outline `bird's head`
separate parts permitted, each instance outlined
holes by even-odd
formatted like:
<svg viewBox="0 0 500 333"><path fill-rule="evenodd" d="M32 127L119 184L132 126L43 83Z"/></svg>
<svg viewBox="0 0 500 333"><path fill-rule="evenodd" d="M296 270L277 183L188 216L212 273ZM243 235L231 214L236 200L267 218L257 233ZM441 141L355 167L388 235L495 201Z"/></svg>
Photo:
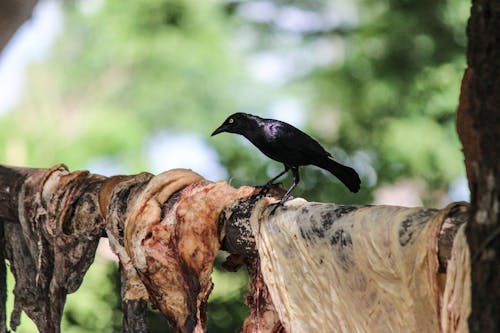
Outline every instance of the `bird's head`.
<svg viewBox="0 0 500 333"><path fill-rule="evenodd" d="M252 120L254 116L244 113L235 113L228 117L211 135L212 136L216 135L220 133L225 132L240 134L244 134L247 129L253 124Z"/></svg>

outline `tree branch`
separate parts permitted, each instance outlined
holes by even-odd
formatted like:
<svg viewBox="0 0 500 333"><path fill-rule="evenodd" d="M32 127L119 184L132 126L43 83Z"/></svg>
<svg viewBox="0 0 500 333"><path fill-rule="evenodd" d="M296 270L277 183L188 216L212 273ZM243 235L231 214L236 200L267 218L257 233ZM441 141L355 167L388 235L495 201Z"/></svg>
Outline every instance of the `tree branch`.
<svg viewBox="0 0 500 333"><path fill-rule="evenodd" d="M467 311L467 292L462 293L463 302L456 302L458 288L467 283L467 263L459 260L467 250L460 232L467 215L467 205L455 204L442 210L385 206L344 206L308 202L299 198L271 213L281 189L275 188L266 193L246 185L236 190L224 182L210 182L189 170L171 170L156 176L146 173L130 176L105 177L82 171L69 172L63 165L48 169L0 168L0 197L6 199L0 209L0 217L6 237L5 252L16 279L15 306L10 328L16 328L21 309L33 319L41 332L58 332L66 294L76 290L93 258L99 237L104 230L120 260L125 332L145 332L144 310L146 300L163 312L177 332L203 332L206 321L206 303L212 287L211 274L216 254L221 247L231 253L225 266L233 270L246 263L250 274L250 294L246 300L251 313L242 328L243 332L323 331L325 327L338 328L339 321L352 328L397 326L393 318L400 318L402 323L428 321L432 328L462 327ZM378 302L369 305L371 313L354 322L347 318L345 304L352 303L360 310L362 305L354 301L367 298ZM400 290L407 291L402 301L399 294L387 294L387 281L381 278L390 271L389 280ZM446 280L446 289L439 289L438 276ZM400 308L387 308L392 304L401 304ZM322 311L311 305L316 302ZM462 307L451 306L464 303Z"/></svg>

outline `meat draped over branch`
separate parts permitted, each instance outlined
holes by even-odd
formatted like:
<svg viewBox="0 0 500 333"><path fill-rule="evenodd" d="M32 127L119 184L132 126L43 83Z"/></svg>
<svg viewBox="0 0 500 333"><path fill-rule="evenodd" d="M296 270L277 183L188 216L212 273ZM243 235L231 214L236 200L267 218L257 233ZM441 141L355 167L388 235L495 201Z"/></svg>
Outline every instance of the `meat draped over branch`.
<svg viewBox="0 0 500 333"><path fill-rule="evenodd" d="M277 217L270 216L266 199L257 205L251 217L251 228L257 231L256 238L263 277L279 316L287 332L460 332L466 331L470 300L469 262L463 227L456 237L448 267L449 274L439 275L438 245L441 228L451 212L462 211L463 206L452 205L442 210L388 206L340 206L332 204L312 203L296 198Z"/></svg>
<svg viewBox="0 0 500 333"><path fill-rule="evenodd" d="M441 210L387 206L344 206L294 199L272 213L281 189L266 190L245 186L236 189L224 182L210 182L190 170L176 169L155 176L147 173L130 176L105 177L82 171L70 172L60 164L50 169L31 169L0 167L0 239L0 250L10 262L16 280L14 312L11 316L11 328L17 327L21 309L33 319L41 332L58 332L66 294L77 290L94 256L99 236L106 235L120 260L124 312L124 331L145 331L143 307L136 302L149 302L167 316L172 326L179 332L205 332L207 301L213 286L211 275L217 252L222 249L231 253L224 266L233 271L246 263L250 276L249 295L245 298L250 310L241 332L306 332L437 331L447 332L466 331L466 319L470 309L469 253L462 230L469 210L465 204L453 204ZM0 299L1 312L5 314L5 299ZM0 273L0 292L5 286ZM6 327L4 318L0 328Z"/></svg>
<svg viewBox="0 0 500 333"><path fill-rule="evenodd" d="M78 289L88 268L93 261L95 253L104 225L98 209L97 197L98 189L105 177L92 174L86 171L78 171L70 173L64 165L57 165L49 169L20 169L19 174L25 177L23 183L17 188L18 192L14 193L9 181L2 182L2 190L8 192L18 200L13 201L16 205L15 209L10 209L17 217L17 221L7 217L2 213L9 207L2 207L0 217L4 231L5 241L0 243L5 246L0 252L4 251L16 281L14 290L15 300L10 322L11 329L15 330L19 324L22 310L36 323L40 332L58 332L66 295ZM4 264L3 258L0 264Z"/></svg>
<svg viewBox="0 0 500 333"><path fill-rule="evenodd" d="M217 217L224 206L239 198L253 194L255 190L250 187L232 188L224 182L209 182L193 172L186 170L171 170L149 179L146 183L139 181L140 192L136 191L136 195L130 195L126 204L128 208L121 210L124 214L115 214L125 202L109 200L110 205L105 208L108 224L108 236L114 249L128 272L126 297L130 299L146 298L157 308L161 310L180 331L193 332L202 332L206 319L206 303L212 287L211 274L216 255L220 247L217 232ZM128 179L123 182L116 184L110 192L101 194L101 203L108 197L117 197L118 192L132 185ZM112 177L109 182L115 182Z"/></svg>

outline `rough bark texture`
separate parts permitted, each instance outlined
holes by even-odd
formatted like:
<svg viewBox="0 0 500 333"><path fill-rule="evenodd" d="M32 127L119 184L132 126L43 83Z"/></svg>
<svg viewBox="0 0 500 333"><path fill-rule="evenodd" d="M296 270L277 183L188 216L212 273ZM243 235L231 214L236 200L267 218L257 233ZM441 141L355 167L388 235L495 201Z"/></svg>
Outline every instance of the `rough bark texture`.
<svg viewBox="0 0 500 333"><path fill-rule="evenodd" d="M17 0L2 0L0 3L0 54L9 41L22 24L30 18L34 8L38 1L36 0L25 0L21 1Z"/></svg>
<svg viewBox="0 0 500 333"><path fill-rule="evenodd" d="M499 1L473 0L467 31L468 38L467 61L468 67L464 73L457 117L457 129L463 146L467 175L471 192L471 219L466 232L472 256L472 312L469 322L471 332L500 332L500 258L500 151L499 147L500 139L500 5Z"/></svg>

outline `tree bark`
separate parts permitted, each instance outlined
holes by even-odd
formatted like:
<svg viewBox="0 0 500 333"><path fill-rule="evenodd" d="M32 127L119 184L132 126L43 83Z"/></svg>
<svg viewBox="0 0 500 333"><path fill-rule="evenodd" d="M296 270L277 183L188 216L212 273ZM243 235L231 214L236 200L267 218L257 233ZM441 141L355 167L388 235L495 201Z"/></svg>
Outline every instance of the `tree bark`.
<svg viewBox="0 0 500 333"><path fill-rule="evenodd" d="M469 320L470 332L500 332L500 258L500 150L498 146L500 139L500 7L499 1L473 0L467 30L468 41L467 56L467 68L463 77L457 119L457 130L463 146L466 170L471 194L471 214L466 233L472 256L472 313Z"/></svg>

